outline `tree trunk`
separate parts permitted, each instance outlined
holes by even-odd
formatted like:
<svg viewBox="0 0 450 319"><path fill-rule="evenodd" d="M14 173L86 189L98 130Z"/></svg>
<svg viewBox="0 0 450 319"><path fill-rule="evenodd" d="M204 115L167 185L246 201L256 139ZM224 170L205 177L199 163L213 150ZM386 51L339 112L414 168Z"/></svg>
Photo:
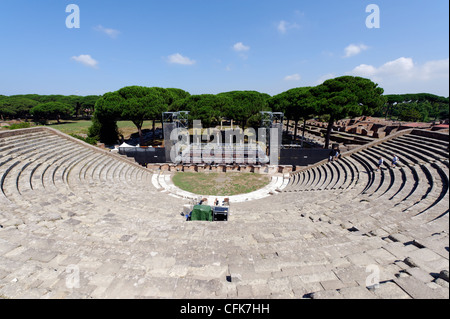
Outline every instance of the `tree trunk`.
<svg viewBox="0 0 450 319"><path fill-rule="evenodd" d="M155 138L155 133L156 119L153 119L152 128L152 132L153 132L152 136L152 140L156 139Z"/></svg>
<svg viewBox="0 0 450 319"><path fill-rule="evenodd" d="M286 134L289 134L289 121L290 121L288 117L286 127Z"/></svg>
<svg viewBox="0 0 450 319"><path fill-rule="evenodd" d="M295 121L294 134L293 140L296 140L297 136L298 128L298 121L300 121L296 119Z"/></svg>
<svg viewBox="0 0 450 319"><path fill-rule="evenodd" d="M393 107L392 105L388 104L386 110L385 119L386 121L389 117L390 120L390 114Z"/></svg>
<svg viewBox="0 0 450 319"><path fill-rule="evenodd" d="M75 113L75 117L78 118L80 112L81 106L82 105L78 102L76 102Z"/></svg>
<svg viewBox="0 0 450 319"><path fill-rule="evenodd" d="M139 136L140 144L138 145L142 146L144 143L143 135L142 130L142 126L137 126L139 134Z"/></svg>
<svg viewBox="0 0 450 319"><path fill-rule="evenodd" d="M304 143L306 128L306 121L308 120L304 119L303 125L302 136L301 144L301 148L304 148Z"/></svg>
<svg viewBox="0 0 450 319"><path fill-rule="evenodd" d="M245 118L242 122L241 128L244 132L248 119L250 118Z"/></svg>
<svg viewBox="0 0 450 319"><path fill-rule="evenodd" d="M330 118L327 129L327 131L325 139L325 144L324 148L327 149L329 148L330 142L331 133L334 122L334 118Z"/></svg>

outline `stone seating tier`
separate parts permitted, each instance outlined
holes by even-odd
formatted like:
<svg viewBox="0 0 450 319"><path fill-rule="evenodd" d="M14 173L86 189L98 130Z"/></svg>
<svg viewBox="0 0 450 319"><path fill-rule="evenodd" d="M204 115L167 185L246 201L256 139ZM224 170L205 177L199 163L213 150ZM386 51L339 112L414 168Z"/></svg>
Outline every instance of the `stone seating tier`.
<svg viewBox="0 0 450 319"><path fill-rule="evenodd" d="M186 222L180 213L189 200L172 194L160 185L170 186L170 178L50 129L43 128L0 135L0 298L245 298L448 298L448 272L449 184L448 141L411 134L400 136L350 152L336 162L324 163L277 179L273 182L279 190L266 197L233 203L229 222L202 223ZM378 267L380 276L378 288L367 288L367 267ZM79 285L75 288L68 286L67 277L76 273ZM390 168L390 160L395 153L401 158L398 167ZM386 160L381 171L375 171L377 160L381 156Z"/></svg>

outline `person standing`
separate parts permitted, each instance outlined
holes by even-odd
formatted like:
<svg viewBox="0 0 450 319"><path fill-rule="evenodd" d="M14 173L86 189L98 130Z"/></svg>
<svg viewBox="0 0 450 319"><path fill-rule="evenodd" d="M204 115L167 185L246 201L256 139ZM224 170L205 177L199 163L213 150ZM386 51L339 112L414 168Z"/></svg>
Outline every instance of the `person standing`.
<svg viewBox="0 0 450 319"><path fill-rule="evenodd" d="M337 161L340 157L340 150L338 147L336 150L335 148L334 160L335 160Z"/></svg>
<svg viewBox="0 0 450 319"><path fill-rule="evenodd" d="M332 149L329 154L329 162L332 162L334 159L335 155L335 151L336 150Z"/></svg>
<svg viewBox="0 0 450 319"><path fill-rule="evenodd" d="M391 167L394 168L395 168L398 163L399 159L397 155L394 155L393 160L392 158L392 163Z"/></svg>
<svg viewBox="0 0 450 319"><path fill-rule="evenodd" d="M379 171L381 168L384 162L383 158L381 156L378 161L377 167L376 171Z"/></svg>

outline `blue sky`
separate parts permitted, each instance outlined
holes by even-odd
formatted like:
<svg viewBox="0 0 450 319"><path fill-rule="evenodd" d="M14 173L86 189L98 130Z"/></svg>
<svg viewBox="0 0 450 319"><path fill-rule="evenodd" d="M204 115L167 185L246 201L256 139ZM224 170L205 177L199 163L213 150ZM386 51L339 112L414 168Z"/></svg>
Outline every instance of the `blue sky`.
<svg viewBox="0 0 450 319"><path fill-rule="evenodd" d="M234 90L255 90L273 95L295 87L314 86L329 78L345 75L355 75L370 78L384 88L387 94L425 92L449 96L449 4L447 0L342 0L338 1L260 0L183 0L169 1L137 0L0 0L0 94L7 95L32 93L43 94L103 94L130 85L173 87L184 89L192 94L217 93ZM80 28L66 28L66 7L74 3L80 8ZM380 28L367 28L366 20L369 15L366 11L368 4L377 4L380 10Z"/></svg>

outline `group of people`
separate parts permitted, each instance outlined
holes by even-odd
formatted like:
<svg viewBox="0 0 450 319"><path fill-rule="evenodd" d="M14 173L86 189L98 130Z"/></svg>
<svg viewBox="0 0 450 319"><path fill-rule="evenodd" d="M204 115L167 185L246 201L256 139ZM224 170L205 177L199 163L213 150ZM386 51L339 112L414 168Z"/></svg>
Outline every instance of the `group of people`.
<svg viewBox="0 0 450 319"><path fill-rule="evenodd" d="M207 205L208 203L208 199L206 198L201 198L199 203L197 204L200 205ZM221 206L229 206L229 198L225 198L222 202ZM220 202L218 198L217 197L214 201L214 206L220 206Z"/></svg>
<svg viewBox="0 0 450 319"><path fill-rule="evenodd" d="M341 156L339 148L336 148L336 147L332 149L329 154L329 162L332 162L338 160ZM399 157L396 155L394 155L391 162L391 168L395 168L398 164L399 160ZM379 157L379 159L377 165L376 171L379 171L382 167L384 163L384 161L383 157Z"/></svg>
<svg viewBox="0 0 450 319"><path fill-rule="evenodd" d="M394 155L394 156L391 163L391 168L395 168L398 165L399 159L397 155ZM377 164L377 167L376 171L379 171L384 163L384 161L383 157L380 157Z"/></svg>
<svg viewBox="0 0 450 319"><path fill-rule="evenodd" d="M341 155L340 152L339 148L334 148L330 151L329 156L329 162L331 162L339 159Z"/></svg>

